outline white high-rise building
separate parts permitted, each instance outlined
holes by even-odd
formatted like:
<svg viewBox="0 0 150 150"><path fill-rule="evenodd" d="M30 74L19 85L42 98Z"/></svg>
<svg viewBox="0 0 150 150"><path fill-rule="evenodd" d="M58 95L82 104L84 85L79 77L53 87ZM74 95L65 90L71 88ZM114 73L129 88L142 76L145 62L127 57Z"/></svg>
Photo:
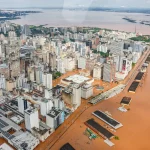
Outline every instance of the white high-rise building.
<svg viewBox="0 0 150 150"><path fill-rule="evenodd" d="M1 89L6 89L6 80L4 76L5 75L0 75L0 89L3 88Z"/></svg>
<svg viewBox="0 0 150 150"><path fill-rule="evenodd" d="M103 80L107 82L112 82L115 78L115 72L116 74L115 66L113 64L105 63L104 62L103 76Z"/></svg>
<svg viewBox="0 0 150 150"><path fill-rule="evenodd" d="M120 72L121 72L127 75L130 70L131 72L132 66L132 60L128 60L127 58L122 58L120 64Z"/></svg>
<svg viewBox="0 0 150 150"><path fill-rule="evenodd" d="M65 105L63 100L60 100L59 103L59 108L60 110L64 110L65 106Z"/></svg>
<svg viewBox="0 0 150 150"><path fill-rule="evenodd" d="M86 53L86 46L85 48L81 48L80 54L81 56L85 57Z"/></svg>
<svg viewBox="0 0 150 150"><path fill-rule="evenodd" d="M63 74L67 71L65 71L64 59L57 59L57 71L58 71Z"/></svg>
<svg viewBox="0 0 150 150"><path fill-rule="evenodd" d="M29 71L29 78L33 83L35 80L34 69L31 69L30 73Z"/></svg>
<svg viewBox="0 0 150 150"><path fill-rule="evenodd" d="M46 38L44 37L40 37L39 41L40 45L44 46L43 45L45 44Z"/></svg>
<svg viewBox="0 0 150 150"><path fill-rule="evenodd" d="M28 106L28 104L27 100L24 99L24 98L20 96L20 97L17 98L18 104L18 108L20 113L24 114L24 110L26 110Z"/></svg>
<svg viewBox="0 0 150 150"><path fill-rule="evenodd" d="M81 104L81 89L80 85L76 84L73 84L73 94L72 103L75 107L76 108L80 106Z"/></svg>
<svg viewBox="0 0 150 150"><path fill-rule="evenodd" d="M40 70L38 69L37 68L35 72L36 76L36 81L39 85L40 81Z"/></svg>
<svg viewBox="0 0 150 150"><path fill-rule="evenodd" d="M133 60L132 58L133 62L133 63L137 63L137 62L139 59L141 55L141 53L139 52L134 52L132 53L133 57Z"/></svg>
<svg viewBox="0 0 150 150"><path fill-rule="evenodd" d="M3 54L2 51L2 45L0 43L0 56L1 58Z"/></svg>
<svg viewBox="0 0 150 150"><path fill-rule="evenodd" d="M24 74L22 74L18 76L20 77L17 78L17 87L19 88L23 88L23 84L27 82L27 77L26 79Z"/></svg>
<svg viewBox="0 0 150 150"><path fill-rule="evenodd" d="M105 53L107 53L108 49L106 45L98 45L97 47L97 51Z"/></svg>
<svg viewBox="0 0 150 150"><path fill-rule="evenodd" d="M52 91L49 89L45 88L45 97L46 99L50 99L52 96Z"/></svg>
<svg viewBox="0 0 150 150"><path fill-rule="evenodd" d="M123 57L121 57L120 60L120 64L119 71L125 74L127 73L127 59Z"/></svg>
<svg viewBox="0 0 150 150"><path fill-rule="evenodd" d="M71 70L75 69L75 58L67 57L65 59L64 57L64 61L65 69L68 71L73 71Z"/></svg>
<svg viewBox="0 0 150 150"><path fill-rule="evenodd" d="M55 129L61 124L64 122L64 112L62 110L56 109L52 109L46 116L46 123L50 128Z"/></svg>
<svg viewBox="0 0 150 150"><path fill-rule="evenodd" d="M81 97L85 99L87 99L91 97L92 95L93 97L93 87L91 85L87 84L83 86L82 85L81 92Z"/></svg>
<svg viewBox="0 0 150 150"><path fill-rule="evenodd" d="M47 113L51 110L53 106L53 102L51 100L43 99L39 102L40 104L40 111L42 116L46 116Z"/></svg>
<svg viewBox="0 0 150 150"><path fill-rule="evenodd" d="M39 128L39 117L38 110L32 107L29 108L24 111L25 117L25 126L27 130L31 131L33 127Z"/></svg>
<svg viewBox="0 0 150 150"><path fill-rule="evenodd" d="M47 77L46 73L42 73L42 80L43 86L45 86L46 88L47 84Z"/></svg>
<svg viewBox="0 0 150 150"><path fill-rule="evenodd" d="M56 97L53 98L54 106L55 108L59 108L60 110L59 106L60 108L61 99ZM61 110L62 110L62 109L61 108Z"/></svg>
<svg viewBox="0 0 150 150"><path fill-rule="evenodd" d="M109 47L110 51L110 52L114 54L119 55L122 53L124 46L124 42L123 41L119 41L119 42L114 41L114 43L113 41Z"/></svg>
<svg viewBox="0 0 150 150"><path fill-rule="evenodd" d="M114 58L113 59L116 69L116 71L119 71L120 62L119 64L120 61L120 59L121 57L116 55L112 57Z"/></svg>
<svg viewBox="0 0 150 150"><path fill-rule="evenodd" d="M48 89L52 89L52 74L48 73L47 76L47 87Z"/></svg>
<svg viewBox="0 0 150 150"><path fill-rule="evenodd" d="M13 31L9 31L8 34L9 37L12 38L16 37L16 33Z"/></svg>
<svg viewBox="0 0 150 150"><path fill-rule="evenodd" d="M78 62L78 68L81 69L85 69L86 67L86 58L82 57L79 57Z"/></svg>
<svg viewBox="0 0 150 150"><path fill-rule="evenodd" d="M94 67L93 72L93 78L97 79L101 79L102 75L102 64L101 63L97 63Z"/></svg>

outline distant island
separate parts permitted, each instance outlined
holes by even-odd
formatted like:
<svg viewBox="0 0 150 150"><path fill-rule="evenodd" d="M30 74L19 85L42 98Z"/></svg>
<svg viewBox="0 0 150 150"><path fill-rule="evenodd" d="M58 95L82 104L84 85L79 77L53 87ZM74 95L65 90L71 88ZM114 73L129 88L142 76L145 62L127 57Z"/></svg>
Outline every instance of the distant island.
<svg viewBox="0 0 150 150"><path fill-rule="evenodd" d="M21 16L25 16L32 13L41 13L41 11L18 11L14 10L16 11L12 10L0 10L0 21L4 21L11 20L21 19Z"/></svg>
<svg viewBox="0 0 150 150"><path fill-rule="evenodd" d="M141 21L140 24L142 24L150 26L150 21Z"/></svg>
<svg viewBox="0 0 150 150"><path fill-rule="evenodd" d="M73 10L79 11L77 10L81 11L79 10L86 11L97 11L112 12L116 12L131 13L139 13L150 14L150 9L148 8L126 8L120 7L116 8L106 7L86 7L82 6L84 7L79 6L81 7L34 7L36 8L32 7L30 8L33 9L41 9L45 10L43 9L48 10L71 10L75 11ZM23 9L25 9L24 7Z"/></svg>
<svg viewBox="0 0 150 150"><path fill-rule="evenodd" d="M125 17L126 18L121 18L128 21L129 22L133 23L137 23L136 20L135 20Z"/></svg>

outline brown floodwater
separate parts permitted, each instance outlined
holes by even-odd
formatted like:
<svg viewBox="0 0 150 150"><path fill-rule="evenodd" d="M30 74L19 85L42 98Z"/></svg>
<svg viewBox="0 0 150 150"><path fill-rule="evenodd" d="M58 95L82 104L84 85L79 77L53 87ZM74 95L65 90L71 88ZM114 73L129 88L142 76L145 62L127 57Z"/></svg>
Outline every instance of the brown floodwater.
<svg viewBox="0 0 150 150"><path fill-rule="evenodd" d="M17 20L12 20L11 22L18 24L25 25L23 24L36 25L43 25L47 24L49 26L53 27L57 27L64 26L62 27L75 26L98 27L112 29L117 30L130 32L134 32L136 27L137 32L148 35L149 34L150 36L150 26L146 25L140 24L140 21L150 21L150 17L146 14L138 13L129 13L111 12L91 11L84 11L66 10L42 10L41 9L42 13L29 14L29 15L21 17L21 19ZM137 23L132 23L127 21L123 19L121 19L125 17L127 17L137 21Z"/></svg>
<svg viewBox="0 0 150 150"><path fill-rule="evenodd" d="M106 150L149 150L150 148L149 137L150 139L150 96L149 92L150 86L150 65L148 69L148 74L147 74L145 79L144 79L142 87L138 87L136 94L132 94L127 92L128 86L126 90L120 94L112 98L102 102L86 110L77 120L60 139L51 149L52 150L58 150L61 146L67 142L69 142L75 149L80 150L101 150L99 149ZM91 118L94 118L96 122L101 123L99 124L104 125L104 122L100 121L98 118L94 117L91 113L97 109L100 110L105 111L109 111L112 115L113 118L117 120L123 124L124 125L113 134L117 135L119 138L119 140L114 140L113 138L112 142L116 144L112 147L109 147L108 145L104 143L103 139L99 138L96 139L91 141L83 134L86 128L84 124L84 122ZM128 112L124 113L121 112L116 109L121 105L119 104L123 96L128 96L132 98L132 101L129 107L130 109Z"/></svg>

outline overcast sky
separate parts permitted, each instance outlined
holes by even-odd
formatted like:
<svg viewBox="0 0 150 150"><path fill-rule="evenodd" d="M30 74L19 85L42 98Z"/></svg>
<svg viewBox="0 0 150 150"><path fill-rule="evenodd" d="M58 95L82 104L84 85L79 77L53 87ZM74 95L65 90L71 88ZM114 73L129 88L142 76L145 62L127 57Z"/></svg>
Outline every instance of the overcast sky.
<svg viewBox="0 0 150 150"><path fill-rule="evenodd" d="M150 0L0 0L0 8L4 8L19 7L64 7L62 6L66 7L71 6L69 7L82 6L89 7L89 6L106 7L135 7L142 8L140 7L150 8Z"/></svg>

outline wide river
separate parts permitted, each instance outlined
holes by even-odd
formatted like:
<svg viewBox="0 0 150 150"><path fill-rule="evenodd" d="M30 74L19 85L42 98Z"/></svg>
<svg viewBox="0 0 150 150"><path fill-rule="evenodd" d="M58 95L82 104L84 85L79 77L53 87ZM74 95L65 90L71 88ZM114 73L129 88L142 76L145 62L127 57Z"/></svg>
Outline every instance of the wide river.
<svg viewBox="0 0 150 150"><path fill-rule="evenodd" d="M150 16L146 14L138 13L124 13L114 12L94 11L85 11L65 10L52 10L48 9L50 10L40 10L43 12L41 13L30 14L26 16L22 16L21 19L16 20L12 20L11 22L22 25L26 24L33 25L44 25L46 24L51 27L61 27L76 26L97 27L111 29L130 32L134 32L136 26L136 31L143 34L150 35L150 26L146 25L143 25L139 23L131 23L121 18L126 17L128 17L132 19L134 19L138 21L150 21Z"/></svg>

